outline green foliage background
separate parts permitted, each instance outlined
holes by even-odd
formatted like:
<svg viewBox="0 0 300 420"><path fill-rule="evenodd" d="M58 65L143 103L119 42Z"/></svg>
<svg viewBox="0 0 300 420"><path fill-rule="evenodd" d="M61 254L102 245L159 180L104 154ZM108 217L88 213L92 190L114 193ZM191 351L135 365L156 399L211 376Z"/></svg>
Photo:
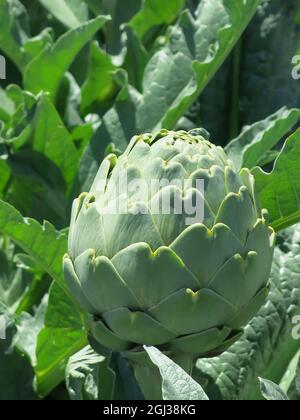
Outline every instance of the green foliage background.
<svg viewBox="0 0 300 420"><path fill-rule="evenodd" d="M119 355L97 356L88 345L85 315L67 291L61 268L61 260L67 248L67 233L71 203L80 192L88 190L102 159L110 152L121 153L133 135L163 128L188 130L203 126L210 132L212 141L223 146L236 163L251 168L260 165L271 171L274 159L278 158L271 174L254 168L263 205L270 207L271 221L278 231L300 221L300 200L299 129L290 138L280 154L279 147L300 122L300 82L291 78L292 60L300 48L300 0L36 0L0 0L0 52L7 60L7 79L0 82L0 312L8 321L7 340L0 340L0 399L27 399L38 398L61 399L138 399L142 396L125 361ZM296 398L294 369L286 370L300 348L299 341L291 339L293 315L300 315L300 237L298 227L283 231L277 249L272 275L272 292L265 306L247 328L244 337L218 359L198 361L194 376L212 399L260 399L258 376L280 383L291 398ZM164 392L168 399L177 392L168 388ZM154 351L152 360L159 366L160 358Z"/></svg>

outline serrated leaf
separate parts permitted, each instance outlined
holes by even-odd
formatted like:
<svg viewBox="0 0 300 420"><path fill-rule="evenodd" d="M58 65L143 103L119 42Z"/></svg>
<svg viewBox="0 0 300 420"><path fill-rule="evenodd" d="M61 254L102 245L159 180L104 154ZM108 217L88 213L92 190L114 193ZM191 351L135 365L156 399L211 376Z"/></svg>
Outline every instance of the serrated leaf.
<svg viewBox="0 0 300 420"><path fill-rule="evenodd" d="M66 288L62 271L62 259L67 249L67 235L56 231L50 223L46 222L41 226L35 219L23 218L21 214L12 206L4 201L0 200L0 231L7 235L19 246L27 253L33 257L41 268L59 282L59 283L65 290Z"/></svg>
<svg viewBox="0 0 300 420"><path fill-rule="evenodd" d="M295 133L290 136L285 143L284 146L275 163L273 171L269 173L264 172L261 168L254 168L252 172L255 178L260 202L262 207L268 209L270 216L270 223L275 230L279 231L300 222L300 168L299 164L300 146L300 128Z"/></svg>
<svg viewBox="0 0 300 420"><path fill-rule="evenodd" d="M34 93L39 93L40 91L49 92L52 99L55 98L59 85L66 71L67 71L77 55L87 42L89 42L95 34L109 19L107 16L99 16L98 18L89 21L79 27L71 30L61 36L54 45L49 45L37 58L30 62L25 71L24 78L24 84L26 89Z"/></svg>
<svg viewBox="0 0 300 420"><path fill-rule="evenodd" d="M43 330L39 333L36 351L37 353L37 365L35 369L37 391L39 396L44 397L52 391L63 381L65 372L65 367L69 357L85 346L87 343L86 336L84 331L69 329L58 329L48 328Z"/></svg>
<svg viewBox="0 0 300 420"><path fill-rule="evenodd" d="M115 377L113 372L109 368L109 360L103 356L96 353L94 351L89 345L78 352L70 358L66 370L66 379L67 387L71 400L111 400L113 395Z"/></svg>
<svg viewBox="0 0 300 420"><path fill-rule="evenodd" d="M198 360L197 367L194 372L196 379L200 381L210 398L228 400L253 400L261 398L257 378L258 374L276 383L280 382L291 360L299 349L299 340L295 340L292 335L293 326L292 321L295 314L299 314L300 308L300 246L293 242L291 251L285 254L278 248L276 249L271 278L271 289L267 303L261 309L256 316L245 329L244 336L226 352L219 357L212 360Z"/></svg>
<svg viewBox="0 0 300 420"><path fill-rule="evenodd" d="M265 119L245 128L239 136L228 144L225 149L229 157L236 165L239 170L244 167L251 168L258 165L262 156L263 156L279 142L283 137L300 119L300 109L292 109L282 108L279 111Z"/></svg>
<svg viewBox="0 0 300 420"><path fill-rule="evenodd" d="M169 42L153 56L146 67L143 84L143 101L138 110L137 118L139 131L150 131L162 128L172 128L178 120L199 95L216 72L232 49L255 12L259 0L247 0L243 2L239 2L232 0L201 0L194 18L188 11L183 12L177 24L171 29L168 37Z"/></svg>
<svg viewBox="0 0 300 420"><path fill-rule="evenodd" d="M35 366L36 362L36 346L37 338L39 333L42 329L44 324L44 319L48 301L48 297L49 296L45 295L41 303L35 312L34 315L24 312L19 316L16 322L17 331L17 335L15 339L14 344L18 349L20 351L28 356L31 362L31 366Z"/></svg>
<svg viewBox="0 0 300 420"><path fill-rule="evenodd" d="M166 356L154 347L150 347L144 346L151 360L159 369L162 379L162 392L164 400L208 400L207 396L199 384L191 377L179 366Z"/></svg>
<svg viewBox="0 0 300 420"><path fill-rule="evenodd" d="M8 319L6 331L6 340L0 340L0 388L1 392L0 396L0 400L12 400L10 401L19 400L35 400L36 396L33 388L34 374L33 370L27 358L26 358L17 351L12 348L16 330L13 321Z"/></svg>
<svg viewBox="0 0 300 420"><path fill-rule="evenodd" d="M55 282L51 288L49 294L49 301L45 317L45 323L44 327L38 334L36 349L36 363L35 367L36 379L36 383L38 394L44 397L63 381L66 367L68 359L87 344L87 339L85 327L85 313L80 310L76 303Z"/></svg>
<svg viewBox="0 0 300 420"><path fill-rule="evenodd" d="M10 313L14 313L18 308L20 302L28 290L30 282L32 281L32 277L26 273L12 262L12 253L7 254L4 250L0 249L0 299Z"/></svg>

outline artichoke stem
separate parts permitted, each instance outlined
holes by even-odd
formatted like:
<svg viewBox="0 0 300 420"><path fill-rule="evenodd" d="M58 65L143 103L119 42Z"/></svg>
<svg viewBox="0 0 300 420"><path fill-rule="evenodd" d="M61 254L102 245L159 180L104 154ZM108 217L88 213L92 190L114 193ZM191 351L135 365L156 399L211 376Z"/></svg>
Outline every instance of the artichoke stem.
<svg viewBox="0 0 300 420"><path fill-rule="evenodd" d="M132 367L133 367L135 377L146 400L163 400L162 393L162 379L159 370L156 366L143 366L135 363Z"/></svg>
<svg viewBox="0 0 300 420"><path fill-rule="evenodd" d="M186 353L180 353L182 352L175 354L172 358L176 364L180 366L184 371L188 373L188 375L192 376L193 370L195 366L196 360L197 359L195 355Z"/></svg>

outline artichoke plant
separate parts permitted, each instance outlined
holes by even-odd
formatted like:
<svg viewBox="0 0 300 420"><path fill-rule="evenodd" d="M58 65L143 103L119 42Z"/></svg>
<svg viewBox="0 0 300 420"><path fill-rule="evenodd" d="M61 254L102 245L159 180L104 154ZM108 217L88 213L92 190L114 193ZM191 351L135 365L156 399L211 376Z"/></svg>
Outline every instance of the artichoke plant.
<svg viewBox="0 0 300 420"><path fill-rule="evenodd" d="M256 196L254 179L248 169L237 171L223 149L209 142L203 131L177 132L163 130L154 135L146 134L134 137L122 156L109 155L102 163L91 190L74 201L69 238L69 253L64 259L64 272L69 287L82 306L89 312L91 335L105 347L131 356L143 350L142 345L156 345L170 354L189 354L195 357L219 354L231 345L240 334L242 328L253 317L264 302L269 290L268 284L274 248L275 233L268 223L268 211L260 209ZM176 203L185 204L187 200L197 201L197 197L203 198L202 220L191 218L191 212L182 204L183 211L177 211ZM169 215L152 208L161 209L166 196L172 199ZM137 188L123 188L137 181L142 181L144 188L137 193ZM197 188L197 181L203 180L203 190ZM151 182L154 180L169 180L167 184ZM180 186L178 180L190 181ZM116 185L121 185L121 189L116 194Z"/></svg>

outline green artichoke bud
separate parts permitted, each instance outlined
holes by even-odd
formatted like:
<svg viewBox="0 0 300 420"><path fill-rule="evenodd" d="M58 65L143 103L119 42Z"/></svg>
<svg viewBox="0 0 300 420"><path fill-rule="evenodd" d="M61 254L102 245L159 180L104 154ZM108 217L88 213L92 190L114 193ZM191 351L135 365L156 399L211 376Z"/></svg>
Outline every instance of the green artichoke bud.
<svg viewBox="0 0 300 420"><path fill-rule="evenodd" d="M104 346L116 351L137 351L141 345L162 346L162 350L194 354L200 356L218 354L230 346L242 329L256 313L266 299L276 233L268 225L268 211L260 209L256 196L254 178L246 168L238 172L223 150L207 141L199 132L171 132L163 130L155 135L147 134L134 137L122 157L110 155L103 161L90 192L82 194L74 203L69 238L69 253L64 260L65 277L69 287L80 303L91 315L90 329L93 337ZM162 211L165 202L169 202L169 211Z"/></svg>

